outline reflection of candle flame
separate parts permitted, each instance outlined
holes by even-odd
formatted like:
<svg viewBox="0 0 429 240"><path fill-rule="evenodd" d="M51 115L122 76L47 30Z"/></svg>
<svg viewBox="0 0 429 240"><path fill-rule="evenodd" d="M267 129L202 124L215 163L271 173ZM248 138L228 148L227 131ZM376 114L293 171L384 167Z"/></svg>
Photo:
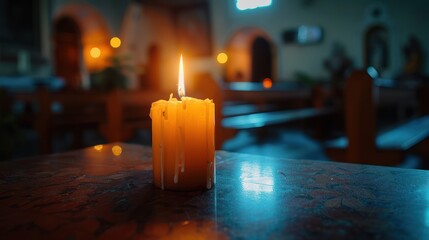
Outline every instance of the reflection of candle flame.
<svg viewBox="0 0 429 240"><path fill-rule="evenodd" d="M179 80L178 87L178 94L180 98L184 97L185 95L185 89L184 78L183 61L182 54L180 57L179 71L178 80Z"/></svg>
<svg viewBox="0 0 429 240"><path fill-rule="evenodd" d="M184 222L162 223L149 223L145 225L144 229L141 234L143 239L149 238L164 239L228 239L225 233L217 229L217 225L215 222L207 221L182 221Z"/></svg>
<svg viewBox="0 0 429 240"><path fill-rule="evenodd" d="M97 151L101 151L103 149L103 145L95 145L93 148Z"/></svg>
<svg viewBox="0 0 429 240"><path fill-rule="evenodd" d="M116 145L112 147L112 153L116 156L118 156L122 154L122 148L120 146Z"/></svg>

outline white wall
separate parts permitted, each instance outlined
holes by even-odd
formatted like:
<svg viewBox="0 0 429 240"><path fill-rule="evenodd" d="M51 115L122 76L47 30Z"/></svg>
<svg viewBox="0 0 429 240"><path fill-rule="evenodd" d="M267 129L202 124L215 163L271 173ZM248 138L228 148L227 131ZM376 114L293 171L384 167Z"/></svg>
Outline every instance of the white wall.
<svg viewBox="0 0 429 240"><path fill-rule="evenodd" d="M112 36L117 36L120 32L124 14L127 7L131 0L82 0L77 1L75 0L51 0L51 6L53 15L62 7L65 5L70 4L83 3L91 5L94 8L104 17L107 22L109 26L109 30L111 31Z"/></svg>
<svg viewBox="0 0 429 240"><path fill-rule="evenodd" d="M176 34L174 27L172 16L168 10L157 7L131 3L127 9L122 26L120 34L123 40L122 52L132 57L132 63L137 67L143 67L142 71L144 71L144 67L149 63L148 54L149 47L154 44L158 46L160 51L161 70L159 79L161 88L167 90L175 89L177 85L177 79L179 60L179 56L177 55ZM135 72L129 75L130 83L130 88L137 88L139 84Z"/></svg>
<svg viewBox="0 0 429 240"><path fill-rule="evenodd" d="M340 42L346 49L348 56L351 57L356 67L363 67L363 33L369 25L381 22L389 29L391 35L390 44L390 66L384 75L390 78L400 71L403 65L402 47L406 42L410 34L415 34L424 46L426 52L428 54L429 34L426 29L429 18L429 2L417 0L410 1L416 4L409 4L410 0L406 2L399 0L382 1L366 0L315 0L311 1L295 0L272 0L273 4L268 7L245 11L239 11L235 6L236 1L228 0L211 0L212 29L213 33L215 54L224 49L227 42L234 32L243 27L253 26L264 29L272 38L278 50L277 61L277 75L280 80L292 79L295 71L301 71L316 78L328 78L328 73L322 65L324 59L329 57L333 42ZM296 27L300 25L320 25L324 31L324 38L322 43L313 45L301 46L294 44L284 44L280 36L284 30ZM386 12L378 19L373 19L369 13L373 6L378 6ZM425 72L428 73L429 64L427 62ZM216 70L220 71L221 67L215 64Z"/></svg>
<svg viewBox="0 0 429 240"><path fill-rule="evenodd" d="M429 33L426 29L429 18L429 1L417 0L409 0L405 3L401 0L273 0L272 6L248 11L240 11L235 8L235 0L208 0L210 5L211 29L213 40L213 52L211 56L185 59L185 72L189 79L195 74L202 72L210 72L218 81L222 79L222 66L216 62L216 55L225 49L227 42L237 30L246 27L255 27L262 28L272 39L277 50L274 71L274 75L280 80L292 80L296 71L301 71L315 78L328 78L328 72L323 66L323 61L330 56L333 43L339 41L345 48L357 68L363 67L363 34L367 27L375 23L382 23L390 30L390 66L384 77L394 77L403 67L402 47L406 42L410 34L415 34L420 40L428 55ZM171 84L175 85L178 61L176 49L177 34L174 28L174 20L169 14L167 10L158 9L158 12L150 7L140 9L142 18L138 22L136 26L137 32L129 28L129 23L124 23L131 1L114 0L110 1L98 0L86 0L81 2L87 3L93 6L101 13L108 23L112 35L118 35L134 42L137 48L131 48L138 64L146 64L147 47L153 42L159 42L162 47L162 73L161 86L167 90ZM294 44L284 44L281 38L282 32L300 25L320 25L324 31L324 37L323 42L315 45L301 46ZM371 17L369 10L378 5L386 14L377 20ZM52 0L52 7L53 13L64 4L77 2L72 0ZM425 73L429 74L429 61L426 61ZM135 86L135 82L130 85Z"/></svg>

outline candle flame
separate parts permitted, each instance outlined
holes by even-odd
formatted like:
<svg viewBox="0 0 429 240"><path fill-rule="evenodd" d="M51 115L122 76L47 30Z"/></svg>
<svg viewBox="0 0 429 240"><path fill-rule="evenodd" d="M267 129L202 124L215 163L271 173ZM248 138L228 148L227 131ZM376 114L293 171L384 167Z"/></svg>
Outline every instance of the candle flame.
<svg viewBox="0 0 429 240"><path fill-rule="evenodd" d="M178 87L178 94L180 98L184 97L185 95L185 90L184 77L183 62L183 58L181 54L180 59L179 69L178 82L179 80Z"/></svg>

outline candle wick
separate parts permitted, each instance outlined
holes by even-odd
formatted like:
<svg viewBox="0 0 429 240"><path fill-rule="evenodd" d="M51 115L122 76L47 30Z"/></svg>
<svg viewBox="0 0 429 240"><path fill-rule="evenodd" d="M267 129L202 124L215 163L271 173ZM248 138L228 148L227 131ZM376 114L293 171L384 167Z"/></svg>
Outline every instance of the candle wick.
<svg viewBox="0 0 429 240"><path fill-rule="evenodd" d="M180 86L178 88L178 94L180 99L183 99L181 98L185 97L185 89Z"/></svg>

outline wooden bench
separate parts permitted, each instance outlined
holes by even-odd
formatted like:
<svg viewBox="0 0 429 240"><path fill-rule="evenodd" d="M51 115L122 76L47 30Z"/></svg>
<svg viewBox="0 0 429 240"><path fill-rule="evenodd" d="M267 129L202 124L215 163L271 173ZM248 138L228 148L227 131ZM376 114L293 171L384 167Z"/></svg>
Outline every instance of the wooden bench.
<svg viewBox="0 0 429 240"><path fill-rule="evenodd" d="M126 141L131 138L136 129L150 129L151 125L151 121L149 115L151 103L159 99L164 99L168 98L169 94L161 92L151 91L131 91L115 90L107 93L94 91L63 91L53 92L41 87L37 92L25 93L16 93L14 97L16 101L32 106L31 110L23 114L20 122L36 130L39 140L39 153L51 153L54 136L62 132L68 132L73 134L73 144L72 148L79 148L84 147L82 134L86 130L90 129L98 131L108 142Z"/></svg>
<svg viewBox="0 0 429 240"><path fill-rule="evenodd" d="M244 103L240 104L234 103L236 104L224 104L222 111L222 114L223 118L237 116L256 113L265 112L269 112L279 110L278 106L272 105L260 105L250 104Z"/></svg>
<svg viewBox="0 0 429 240"><path fill-rule="evenodd" d="M36 101L37 108L32 117L39 136L41 153L48 153L52 152L53 135L60 131L71 131L75 135L75 147L82 147L81 134L87 128L95 129L100 132L107 142L125 141L130 139L135 130L140 128L151 129L151 121L149 115L151 103L160 99L168 99L170 93L155 91L127 91L117 90L107 93L88 91L71 91L51 92L46 89L40 89L39 91L22 97L30 101ZM241 105L224 105L224 97L225 93L217 82L208 74L201 74L194 82L194 89L188 89L189 96L201 98L212 98L216 104L216 145L217 149L221 148L223 142L233 137L239 130L279 125L294 122L305 119L310 119L326 115L334 110L310 104L313 94L311 89L303 89L299 91L295 89L271 90L265 90L246 92L241 92L242 100L248 103ZM61 111L53 111L52 107L55 103L61 106ZM227 92L232 93L230 88Z"/></svg>
<svg viewBox="0 0 429 240"><path fill-rule="evenodd" d="M260 128L287 124L303 120L312 119L325 116L331 114L336 110L332 107L325 107L324 100L328 95L326 90L319 86L312 88L302 86L294 84L280 83L278 87L274 86L268 89L263 88L261 84L255 83L235 83L230 85L225 91L229 101L242 101L246 104L229 105L224 106L222 124L224 128L239 130Z"/></svg>
<svg viewBox="0 0 429 240"><path fill-rule="evenodd" d="M260 136L266 127L276 126L293 123L304 120L314 119L328 115L335 112L335 108L325 107L321 98L326 97L325 90L319 87L314 88L310 88L294 84L280 83L278 88L275 83L272 88L267 89L262 86L262 83L251 83L247 82L231 83L223 85L218 83L208 74L202 74L193 79L193 89L189 89L190 96L205 97L213 99L216 104L216 148L220 149L225 141L234 137L240 130L253 129L257 129Z"/></svg>
<svg viewBox="0 0 429 240"><path fill-rule="evenodd" d="M227 117L223 118L222 122L222 126L225 128L238 130L259 128L269 126L273 126L285 124L301 120L319 117L327 115L332 113L335 111L331 108L301 108L299 109L295 109L279 111L262 112L252 113L248 113L243 115Z"/></svg>
<svg viewBox="0 0 429 240"><path fill-rule="evenodd" d="M127 91L116 90L109 93L107 101L107 117L108 121L101 128L102 132L109 142L125 141L131 138L136 129L151 129L151 120L149 116L150 112L151 104L156 101L162 99L168 99L169 93L158 91L149 90Z"/></svg>
<svg viewBox="0 0 429 240"><path fill-rule="evenodd" d="M406 154L410 153L416 150L417 153L427 156L429 149L429 115L420 116L407 121L382 132L377 132L376 127L376 106L374 99L373 89L374 89L373 79L364 71L356 71L346 80L344 96L344 105L346 136L330 141L325 144L327 155L334 160L339 161L355 163L361 163L383 165L397 165L402 163Z"/></svg>
<svg viewBox="0 0 429 240"><path fill-rule="evenodd" d="M35 93L36 97L36 103L37 109L33 111L35 115L34 122L39 139L40 153L44 154L52 152L52 145L54 135L60 132L71 132L73 135L73 148L78 148L83 146L82 135L84 130L89 129L96 129L100 126L108 121L106 117L106 108L107 96L101 93L89 91L70 91L50 92L48 89L42 88Z"/></svg>

